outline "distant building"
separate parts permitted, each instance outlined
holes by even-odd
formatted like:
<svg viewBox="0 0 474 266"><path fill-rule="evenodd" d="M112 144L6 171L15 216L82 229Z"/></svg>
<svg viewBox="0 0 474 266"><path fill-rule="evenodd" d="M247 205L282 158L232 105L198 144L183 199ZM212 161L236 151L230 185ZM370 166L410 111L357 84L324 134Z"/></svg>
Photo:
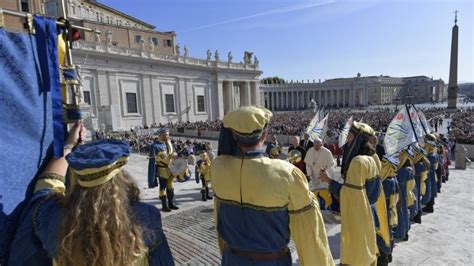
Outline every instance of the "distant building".
<svg viewBox="0 0 474 266"><path fill-rule="evenodd" d="M406 77L402 78L404 85L399 97L403 103L413 103L415 104L419 103L440 102L444 102L447 98L447 86L442 79L435 80L426 76L416 76L412 77Z"/></svg>
<svg viewBox="0 0 474 266"><path fill-rule="evenodd" d="M127 130L132 127L172 122L195 121L221 119L225 113L240 106L260 103L259 78L261 74L256 57L252 57L252 53L244 53L243 62L235 63L231 52L220 55L218 51L202 51L205 59L191 57L188 48L183 45L179 46L175 31L165 32L156 31L154 26L93 0L65 0L68 19L77 25L99 30L100 34L88 32L81 32L81 40L74 42L72 54L74 63L81 66L82 85L84 92L84 101L91 106L90 126L96 129ZM1 0L0 8L40 14L56 17L61 17L61 1L57 0L32 1L28 0ZM24 19L6 15L5 23L8 30L23 31Z"/></svg>
<svg viewBox="0 0 474 266"><path fill-rule="evenodd" d="M397 103L411 103L434 102L440 102L446 100L446 86L442 80L433 80L425 76L402 78L386 76L372 76L362 77L359 73L357 77L349 78L339 78L316 82L308 83L291 82L284 84L261 84L262 101L262 105L272 110L297 110L309 108L312 99L320 106L333 107L347 107L377 105L383 105Z"/></svg>

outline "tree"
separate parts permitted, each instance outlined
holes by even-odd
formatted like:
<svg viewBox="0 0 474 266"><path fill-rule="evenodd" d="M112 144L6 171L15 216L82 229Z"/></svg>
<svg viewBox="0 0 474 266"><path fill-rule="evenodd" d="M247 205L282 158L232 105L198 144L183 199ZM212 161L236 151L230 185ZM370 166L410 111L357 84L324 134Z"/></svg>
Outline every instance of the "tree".
<svg viewBox="0 0 474 266"><path fill-rule="evenodd" d="M284 79L277 76L273 76L275 77L267 77L262 79L261 82L263 84L286 84L286 81Z"/></svg>

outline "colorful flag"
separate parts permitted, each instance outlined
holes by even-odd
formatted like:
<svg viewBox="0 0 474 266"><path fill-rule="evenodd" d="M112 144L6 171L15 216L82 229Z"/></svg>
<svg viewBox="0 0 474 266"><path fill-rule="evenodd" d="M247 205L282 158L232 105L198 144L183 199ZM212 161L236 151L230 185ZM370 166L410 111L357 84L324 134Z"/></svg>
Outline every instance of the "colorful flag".
<svg viewBox="0 0 474 266"><path fill-rule="evenodd" d="M384 139L384 144L387 156L391 156L395 154L404 148L416 141L413 129L411 125L409 115L407 112L407 108L403 107L397 114L393 119L389 125Z"/></svg>
<svg viewBox="0 0 474 266"><path fill-rule="evenodd" d="M351 116L347 121L344 127L339 136L339 147L341 147L347 143L347 137L350 129L353 123L353 116Z"/></svg>
<svg viewBox="0 0 474 266"><path fill-rule="evenodd" d="M432 131L432 129L431 129L423 112L421 110L417 112L419 113L418 114L420 121L424 127L424 130L425 128L427 134L430 134Z"/></svg>
<svg viewBox="0 0 474 266"><path fill-rule="evenodd" d="M319 110L314 117L310 122L305 131L306 133L310 134L311 131L316 125L319 121L319 112L320 114Z"/></svg>
<svg viewBox="0 0 474 266"><path fill-rule="evenodd" d="M309 133L311 140L313 140L317 138L320 138L322 141L326 135L328 128L328 118L329 112L324 118L315 125Z"/></svg>

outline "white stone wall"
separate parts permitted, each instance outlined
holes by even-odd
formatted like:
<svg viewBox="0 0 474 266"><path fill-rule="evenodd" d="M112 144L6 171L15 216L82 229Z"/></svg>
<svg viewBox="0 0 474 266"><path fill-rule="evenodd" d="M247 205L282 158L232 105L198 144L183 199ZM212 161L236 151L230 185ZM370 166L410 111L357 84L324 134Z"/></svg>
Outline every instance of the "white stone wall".
<svg viewBox="0 0 474 266"><path fill-rule="evenodd" d="M223 69L213 66L198 66L179 61L171 63L167 61L153 58L139 57L133 57L129 55L113 54L107 50L95 51L73 49L73 56L74 62L81 66L81 74L83 81L83 90L90 92L92 126L97 129L120 130L128 130L132 127L172 122L200 121L221 119L224 114L224 110L228 111L243 105L260 104L260 94L258 82L261 72L257 70L233 69L229 67ZM225 106L224 97L231 98L235 95L229 93L222 84L230 84L230 82L239 87L242 94L240 103ZM136 93L137 112L130 113L127 109L127 100L126 93ZM165 94L173 94L174 102L174 112L167 112ZM204 111L198 110L197 96L204 96Z"/></svg>

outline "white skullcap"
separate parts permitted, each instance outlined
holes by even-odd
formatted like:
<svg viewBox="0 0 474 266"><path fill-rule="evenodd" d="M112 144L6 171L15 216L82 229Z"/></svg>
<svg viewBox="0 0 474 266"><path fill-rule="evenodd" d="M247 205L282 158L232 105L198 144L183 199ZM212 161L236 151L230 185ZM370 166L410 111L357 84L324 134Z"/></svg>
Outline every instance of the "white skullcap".
<svg viewBox="0 0 474 266"><path fill-rule="evenodd" d="M314 140L314 142L321 142L322 144L322 139L318 137L315 137Z"/></svg>

